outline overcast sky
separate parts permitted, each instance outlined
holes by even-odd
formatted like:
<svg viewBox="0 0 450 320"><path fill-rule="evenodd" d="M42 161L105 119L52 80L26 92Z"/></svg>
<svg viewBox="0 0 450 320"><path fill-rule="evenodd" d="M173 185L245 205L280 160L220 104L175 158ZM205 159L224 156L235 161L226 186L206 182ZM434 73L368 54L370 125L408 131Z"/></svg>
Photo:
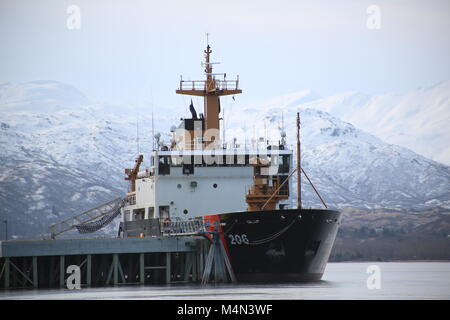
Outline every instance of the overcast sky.
<svg viewBox="0 0 450 320"><path fill-rule="evenodd" d="M58 80L74 85L91 98L101 101L147 101L156 105L170 105L184 103L175 93L181 73L185 79L203 79L201 63L206 42L205 32L209 32L213 55L212 60L222 62L216 67L215 72L226 72L229 79L239 73L244 94L239 97L241 103L253 103L275 96L310 89L324 95L356 90L368 93L400 92L450 79L450 1L442 0L373 0L308 1L290 0L165 1L59 0L0 0L0 81L19 82L40 79ZM69 29L67 25L69 5L76 5L80 10L80 29ZM367 25L368 19L377 18L367 10L371 4L380 9L379 29L370 29Z"/></svg>

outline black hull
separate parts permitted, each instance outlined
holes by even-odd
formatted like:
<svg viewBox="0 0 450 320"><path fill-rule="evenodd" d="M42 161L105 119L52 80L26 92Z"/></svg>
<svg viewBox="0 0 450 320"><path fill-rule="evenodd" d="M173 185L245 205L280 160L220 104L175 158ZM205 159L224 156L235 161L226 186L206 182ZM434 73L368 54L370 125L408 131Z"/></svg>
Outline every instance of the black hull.
<svg viewBox="0 0 450 320"><path fill-rule="evenodd" d="M293 282L316 281L321 279L330 255L335 239L340 221L340 212L332 210L306 209L287 209L287 210L240 212L216 215L224 225L222 229L224 234L223 241L228 254L236 277L239 282Z"/></svg>
<svg viewBox="0 0 450 320"><path fill-rule="evenodd" d="M204 221L216 225L220 222L221 238L238 282L250 283L263 282L299 282L320 280L323 274L334 243L340 222L340 212L332 210L308 209L288 209L284 210L262 211L250 211L211 215L203 217ZM120 228L124 237L153 236L162 236L159 219L149 219L122 223Z"/></svg>

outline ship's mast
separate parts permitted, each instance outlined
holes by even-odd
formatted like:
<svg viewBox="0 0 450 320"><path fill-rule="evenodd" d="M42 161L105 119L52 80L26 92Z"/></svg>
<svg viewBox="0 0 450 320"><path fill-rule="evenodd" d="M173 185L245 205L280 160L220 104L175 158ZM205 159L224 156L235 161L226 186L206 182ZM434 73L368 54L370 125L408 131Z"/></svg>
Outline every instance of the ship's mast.
<svg viewBox="0 0 450 320"><path fill-rule="evenodd" d="M205 85L206 93L204 102L205 124L205 130L214 129L220 130L219 114L220 112L220 100L219 95L215 94L215 80L212 74L212 64L210 61L210 55L212 51L208 43L205 53L205 71L207 78Z"/></svg>
<svg viewBox="0 0 450 320"><path fill-rule="evenodd" d="M300 143L300 115L298 111L297 113L297 163L297 191L297 206L300 210L302 208L301 197L301 172L302 172L301 168L301 164Z"/></svg>
<svg viewBox="0 0 450 320"><path fill-rule="evenodd" d="M226 80L226 74L213 74L213 69L212 65L217 63L211 61L210 59L212 51L208 42L206 49L204 52L205 55L204 70L206 76L206 80L180 80L180 86L176 93L204 97L204 132L209 130L208 135L209 137L213 136L214 138L204 140L205 147L216 140L220 140L220 125L219 121L220 105L220 96L240 94L243 91L239 89L239 77L235 80ZM222 79L216 78L216 76L222 76Z"/></svg>

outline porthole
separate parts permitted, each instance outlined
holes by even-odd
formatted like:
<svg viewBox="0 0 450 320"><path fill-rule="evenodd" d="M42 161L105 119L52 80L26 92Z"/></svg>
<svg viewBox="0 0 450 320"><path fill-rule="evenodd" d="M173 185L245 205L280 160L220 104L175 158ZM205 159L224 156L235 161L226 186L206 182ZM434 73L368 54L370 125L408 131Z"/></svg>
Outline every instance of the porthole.
<svg viewBox="0 0 450 320"><path fill-rule="evenodd" d="M180 189L182 188L182 185L181 184L177 184L177 188Z"/></svg>
<svg viewBox="0 0 450 320"><path fill-rule="evenodd" d="M217 188L218 186L215 182L213 185L213 188Z"/></svg>
<svg viewBox="0 0 450 320"><path fill-rule="evenodd" d="M188 210L186 209L184 209L183 212L184 214L188 214Z"/></svg>

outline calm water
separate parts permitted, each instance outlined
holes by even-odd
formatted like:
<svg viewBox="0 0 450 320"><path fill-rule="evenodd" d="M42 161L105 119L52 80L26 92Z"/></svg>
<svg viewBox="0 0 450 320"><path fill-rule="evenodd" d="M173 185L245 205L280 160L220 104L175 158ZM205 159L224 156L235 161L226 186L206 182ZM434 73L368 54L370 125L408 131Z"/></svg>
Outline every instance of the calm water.
<svg viewBox="0 0 450 320"><path fill-rule="evenodd" d="M248 299L255 300L288 299L446 299L450 299L450 262L413 262L391 263L375 263L329 263L322 281L315 283L302 284L256 285L215 285L205 286L195 285L147 286L143 287L133 286L110 288L71 290L36 290L0 292L0 299L167 299L176 300L199 299ZM378 265L380 272L380 289L367 289L367 279L372 275L366 272L369 265Z"/></svg>

